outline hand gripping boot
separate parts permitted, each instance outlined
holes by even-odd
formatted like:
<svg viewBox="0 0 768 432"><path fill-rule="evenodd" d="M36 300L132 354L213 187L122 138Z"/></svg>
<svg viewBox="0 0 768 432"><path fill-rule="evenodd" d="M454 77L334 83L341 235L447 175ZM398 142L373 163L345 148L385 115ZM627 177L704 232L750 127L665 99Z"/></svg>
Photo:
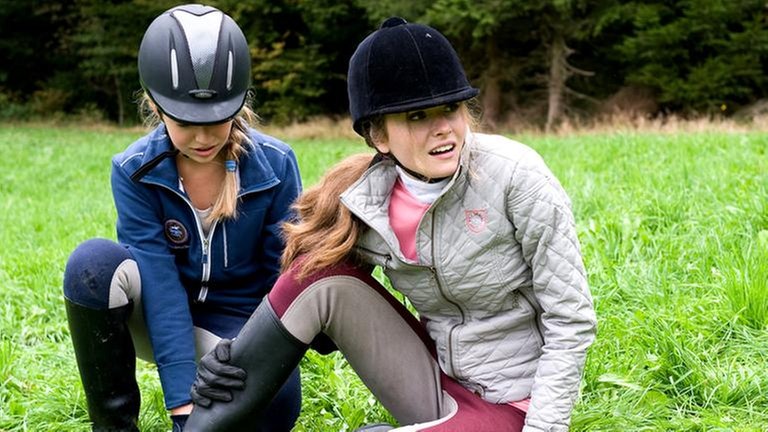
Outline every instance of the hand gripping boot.
<svg viewBox="0 0 768 432"><path fill-rule="evenodd" d="M230 363L246 371L245 387L241 390L232 390L233 400L229 402L213 402L209 407L195 406L184 428L184 432L215 432L251 430L258 423L265 410L291 373L298 365L308 347L288 332L279 320L266 298L254 312L232 343Z"/></svg>

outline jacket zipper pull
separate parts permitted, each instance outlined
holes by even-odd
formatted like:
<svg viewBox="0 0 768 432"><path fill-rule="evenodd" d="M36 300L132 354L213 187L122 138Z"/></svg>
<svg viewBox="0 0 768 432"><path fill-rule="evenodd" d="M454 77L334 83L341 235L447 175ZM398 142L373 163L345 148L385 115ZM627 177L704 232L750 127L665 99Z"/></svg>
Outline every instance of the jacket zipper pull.
<svg viewBox="0 0 768 432"><path fill-rule="evenodd" d="M208 291L208 287L207 284L202 284L197 299L194 301L197 303L201 303L205 302L207 295Z"/></svg>
<svg viewBox="0 0 768 432"><path fill-rule="evenodd" d="M201 287L200 291L196 300L197 303L203 303L206 299L208 291L207 278L208 267L209 243L208 239L204 237L203 242L202 260L203 272L203 279L201 282Z"/></svg>

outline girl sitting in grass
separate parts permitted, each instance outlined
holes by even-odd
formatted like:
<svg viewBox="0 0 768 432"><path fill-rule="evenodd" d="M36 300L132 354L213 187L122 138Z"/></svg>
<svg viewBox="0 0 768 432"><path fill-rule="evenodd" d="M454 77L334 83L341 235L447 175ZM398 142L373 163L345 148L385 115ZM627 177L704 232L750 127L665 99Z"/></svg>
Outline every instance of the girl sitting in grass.
<svg viewBox="0 0 768 432"><path fill-rule="evenodd" d="M503 136L473 133L466 101L479 93L468 81L451 44L433 28L392 17L359 45L349 64L348 88L354 129L376 150L376 155L354 156L333 169L297 202L300 220L285 227L287 245L283 260L284 270L275 286L233 342L224 341L202 361L193 392L195 406L187 426L190 431L242 430L240 425L259 417L278 387L264 385L264 376L287 375L318 336L328 335L377 398L402 426L401 431L567 431L577 397L588 345L594 340L596 321L567 194L535 151ZM420 315L418 320L370 275L374 265L381 267L395 289L406 295ZM365 430L390 430L382 424ZM222 394L233 401L220 402Z"/></svg>

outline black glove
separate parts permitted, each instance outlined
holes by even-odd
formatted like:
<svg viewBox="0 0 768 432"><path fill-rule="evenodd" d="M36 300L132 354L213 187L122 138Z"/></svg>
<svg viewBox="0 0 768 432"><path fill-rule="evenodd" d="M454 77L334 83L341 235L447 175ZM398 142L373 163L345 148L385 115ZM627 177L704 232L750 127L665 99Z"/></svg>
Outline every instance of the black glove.
<svg viewBox="0 0 768 432"><path fill-rule="evenodd" d="M213 401L229 402L233 399L231 389L243 389L245 385L246 371L228 363L230 359L230 350L232 341L228 339L222 339L213 350L202 357L198 366L196 377L190 393L194 404L204 407L209 407Z"/></svg>

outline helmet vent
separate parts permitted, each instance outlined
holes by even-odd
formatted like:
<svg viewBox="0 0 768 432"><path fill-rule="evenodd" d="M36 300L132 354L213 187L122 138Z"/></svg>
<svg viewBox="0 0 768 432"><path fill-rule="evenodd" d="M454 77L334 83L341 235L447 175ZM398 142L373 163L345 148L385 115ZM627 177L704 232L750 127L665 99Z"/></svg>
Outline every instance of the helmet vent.
<svg viewBox="0 0 768 432"><path fill-rule="evenodd" d="M170 64L171 70L172 86L174 90L179 88L179 84L178 63L177 59L176 48L172 48L170 52Z"/></svg>
<svg viewBox="0 0 768 432"><path fill-rule="evenodd" d="M213 75L220 30L224 16L222 12L215 11L198 16L183 10L176 10L171 14L176 18L184 32L190 52L193 69L198 87L202 89L210 88L211 79Z"/></svg>
<svg viewBox="0 0 768 432"><path fill-rule="evenodd" d="M226 85L227 90L232 90L233 74L234 63L233 58L233 54L232 50L229 50L228 53L227 74Z"/></svg>
<svg viewBox="0 0 768 432"><path fill-rule="evenodd" d="M197 99L210 99L216 96L217 94L218 93L214 90L204 89L196 89L188 91L188 94L193 97Z"/></svg>

